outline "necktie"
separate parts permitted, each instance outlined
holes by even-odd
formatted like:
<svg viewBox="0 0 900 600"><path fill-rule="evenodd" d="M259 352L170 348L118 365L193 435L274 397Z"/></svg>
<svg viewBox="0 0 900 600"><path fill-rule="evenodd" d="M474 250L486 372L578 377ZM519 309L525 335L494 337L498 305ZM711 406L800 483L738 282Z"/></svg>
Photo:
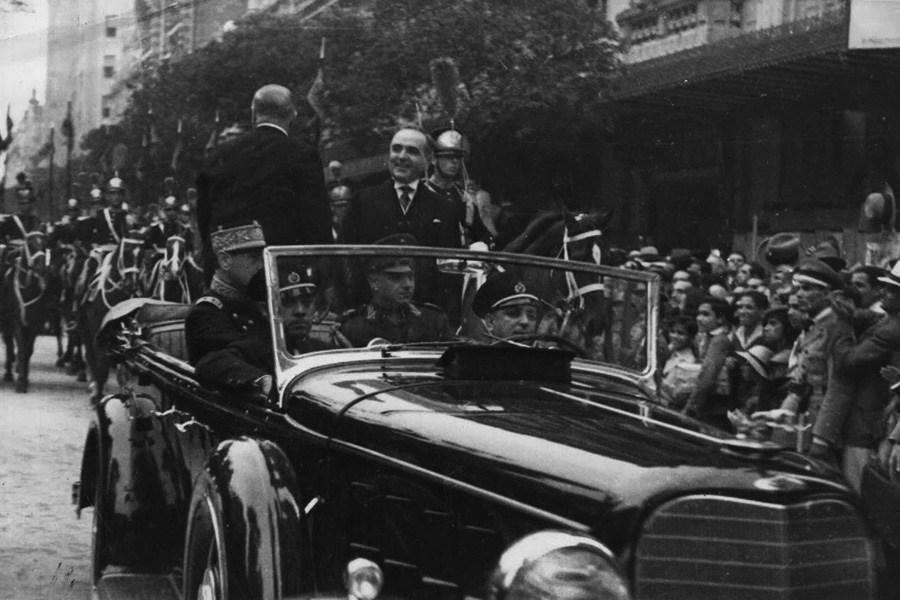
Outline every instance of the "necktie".
<svg viewBox="0 0 900 600"><path fill-rule="evenodd" d="M413 190L411 186L405 185L399 188L401 192L400 199L400 203L403 214L406 214L410 205L412 201L411 193Z"/></svg>

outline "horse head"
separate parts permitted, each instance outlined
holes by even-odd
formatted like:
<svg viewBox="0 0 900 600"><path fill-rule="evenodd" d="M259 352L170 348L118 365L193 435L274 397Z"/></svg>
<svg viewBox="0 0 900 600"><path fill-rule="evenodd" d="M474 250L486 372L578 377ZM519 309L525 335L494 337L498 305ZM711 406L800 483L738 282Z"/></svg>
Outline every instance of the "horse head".
<svg viewBox="0 0 900 600"><path fill-rule="evenodd" d="M164 263L165 277L170 280L176 280L182 275L187 255L185 239L179 235L172 235L167 239L166 244Z"/></svg>
<svg viewBox="0 0 900 600"><path fill-rule="evenodd" d="M601 264L603 256L602 244L603 240L603 233L608 226L614 213L611 209L603 209L590 213L570 213L566 215L562 250L564 258L568 259Z"/></svg>
<svg viewBox="0 0 900 600"><path fill-rule="evenodd" d="M144 241L139 233L135 232L131 232L127 235L122 237L116 250L117 257L115 263L115 269L121 280L124 289L129 293L137 289L138 276L140 269L140 258L144 245Z"/></svg>

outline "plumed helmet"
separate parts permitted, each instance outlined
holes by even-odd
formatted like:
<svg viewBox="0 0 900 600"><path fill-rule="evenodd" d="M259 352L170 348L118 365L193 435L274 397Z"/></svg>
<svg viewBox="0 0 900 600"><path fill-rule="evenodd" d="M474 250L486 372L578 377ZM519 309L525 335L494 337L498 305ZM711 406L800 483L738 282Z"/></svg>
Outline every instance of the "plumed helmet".
<svg viewBox="0 0 900 600"><path fill-rule="evenodd" d="M332 205L345 205L352 199L352 190L347 186L342 184L332 187L329 191L329 198Z"/></svg>
<svg viewBox="0 0 900 600"><path fill-rule="evenodd" d="M124 183L122 179L117 176L113 176L108 182L107 191L124 191Z"/></svg>
<svg viewBox="0 0 900 600"><path fill-rule="evenodd" d="M435 156L449 156L467 158L471 149L468 140L458 131L452 128L437 130L431 133L434 141L434 152Z"/></svg>

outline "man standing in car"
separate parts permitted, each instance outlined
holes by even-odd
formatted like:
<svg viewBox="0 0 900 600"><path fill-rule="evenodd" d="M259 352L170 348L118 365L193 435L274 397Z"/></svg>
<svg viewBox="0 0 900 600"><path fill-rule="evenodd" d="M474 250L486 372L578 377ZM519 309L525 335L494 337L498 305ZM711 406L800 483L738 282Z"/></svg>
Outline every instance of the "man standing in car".
<svg viewBox="0 0 900 600"><path fill-rule="evenodd" d="M429 190L423 181L431 155L431 148L427 136L421 131L409 127L398 131L391 140L389 158L390 181L361 190L359 194L351 200L349 212L345 218L341 239L346 244L369 244L388 236L396 234L410 234L423 244L441 247L460 247L460 224L458 214L453 205Z"/></svg>
<svg viewBox="0 0 900 600"><path fill-rule="evenodd" d="M332 239L330 211L321 162L315 147L288 136L289 127L297 114L288 88L271 84L261 87L254 95L251 106L253 130L217 148L208 158L197 180L197 221L205 256L205 266L211 273L217 262L211 250L210 233L223 224L256 221L261 227L269 245L330 243Z"/></svg>

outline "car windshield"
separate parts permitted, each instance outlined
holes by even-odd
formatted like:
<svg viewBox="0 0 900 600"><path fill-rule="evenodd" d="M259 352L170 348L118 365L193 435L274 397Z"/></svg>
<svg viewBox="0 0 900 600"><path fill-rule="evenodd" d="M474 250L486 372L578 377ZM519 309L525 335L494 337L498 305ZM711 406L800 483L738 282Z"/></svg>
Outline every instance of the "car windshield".
<svg viewBox="0 0 900 600"><path fill-rule="evenodd" d="M284 368L310 352L335 349L391 346L414 347L470 343L548 347L572 351L580 358L645 373L654 367L650 359L655 352L653 301L656 296L656 280L646 274L587 263L499 253L400 246L321 246L317 247L277 247L266 249L266 260L274 338L279 362Z"/></svg>

